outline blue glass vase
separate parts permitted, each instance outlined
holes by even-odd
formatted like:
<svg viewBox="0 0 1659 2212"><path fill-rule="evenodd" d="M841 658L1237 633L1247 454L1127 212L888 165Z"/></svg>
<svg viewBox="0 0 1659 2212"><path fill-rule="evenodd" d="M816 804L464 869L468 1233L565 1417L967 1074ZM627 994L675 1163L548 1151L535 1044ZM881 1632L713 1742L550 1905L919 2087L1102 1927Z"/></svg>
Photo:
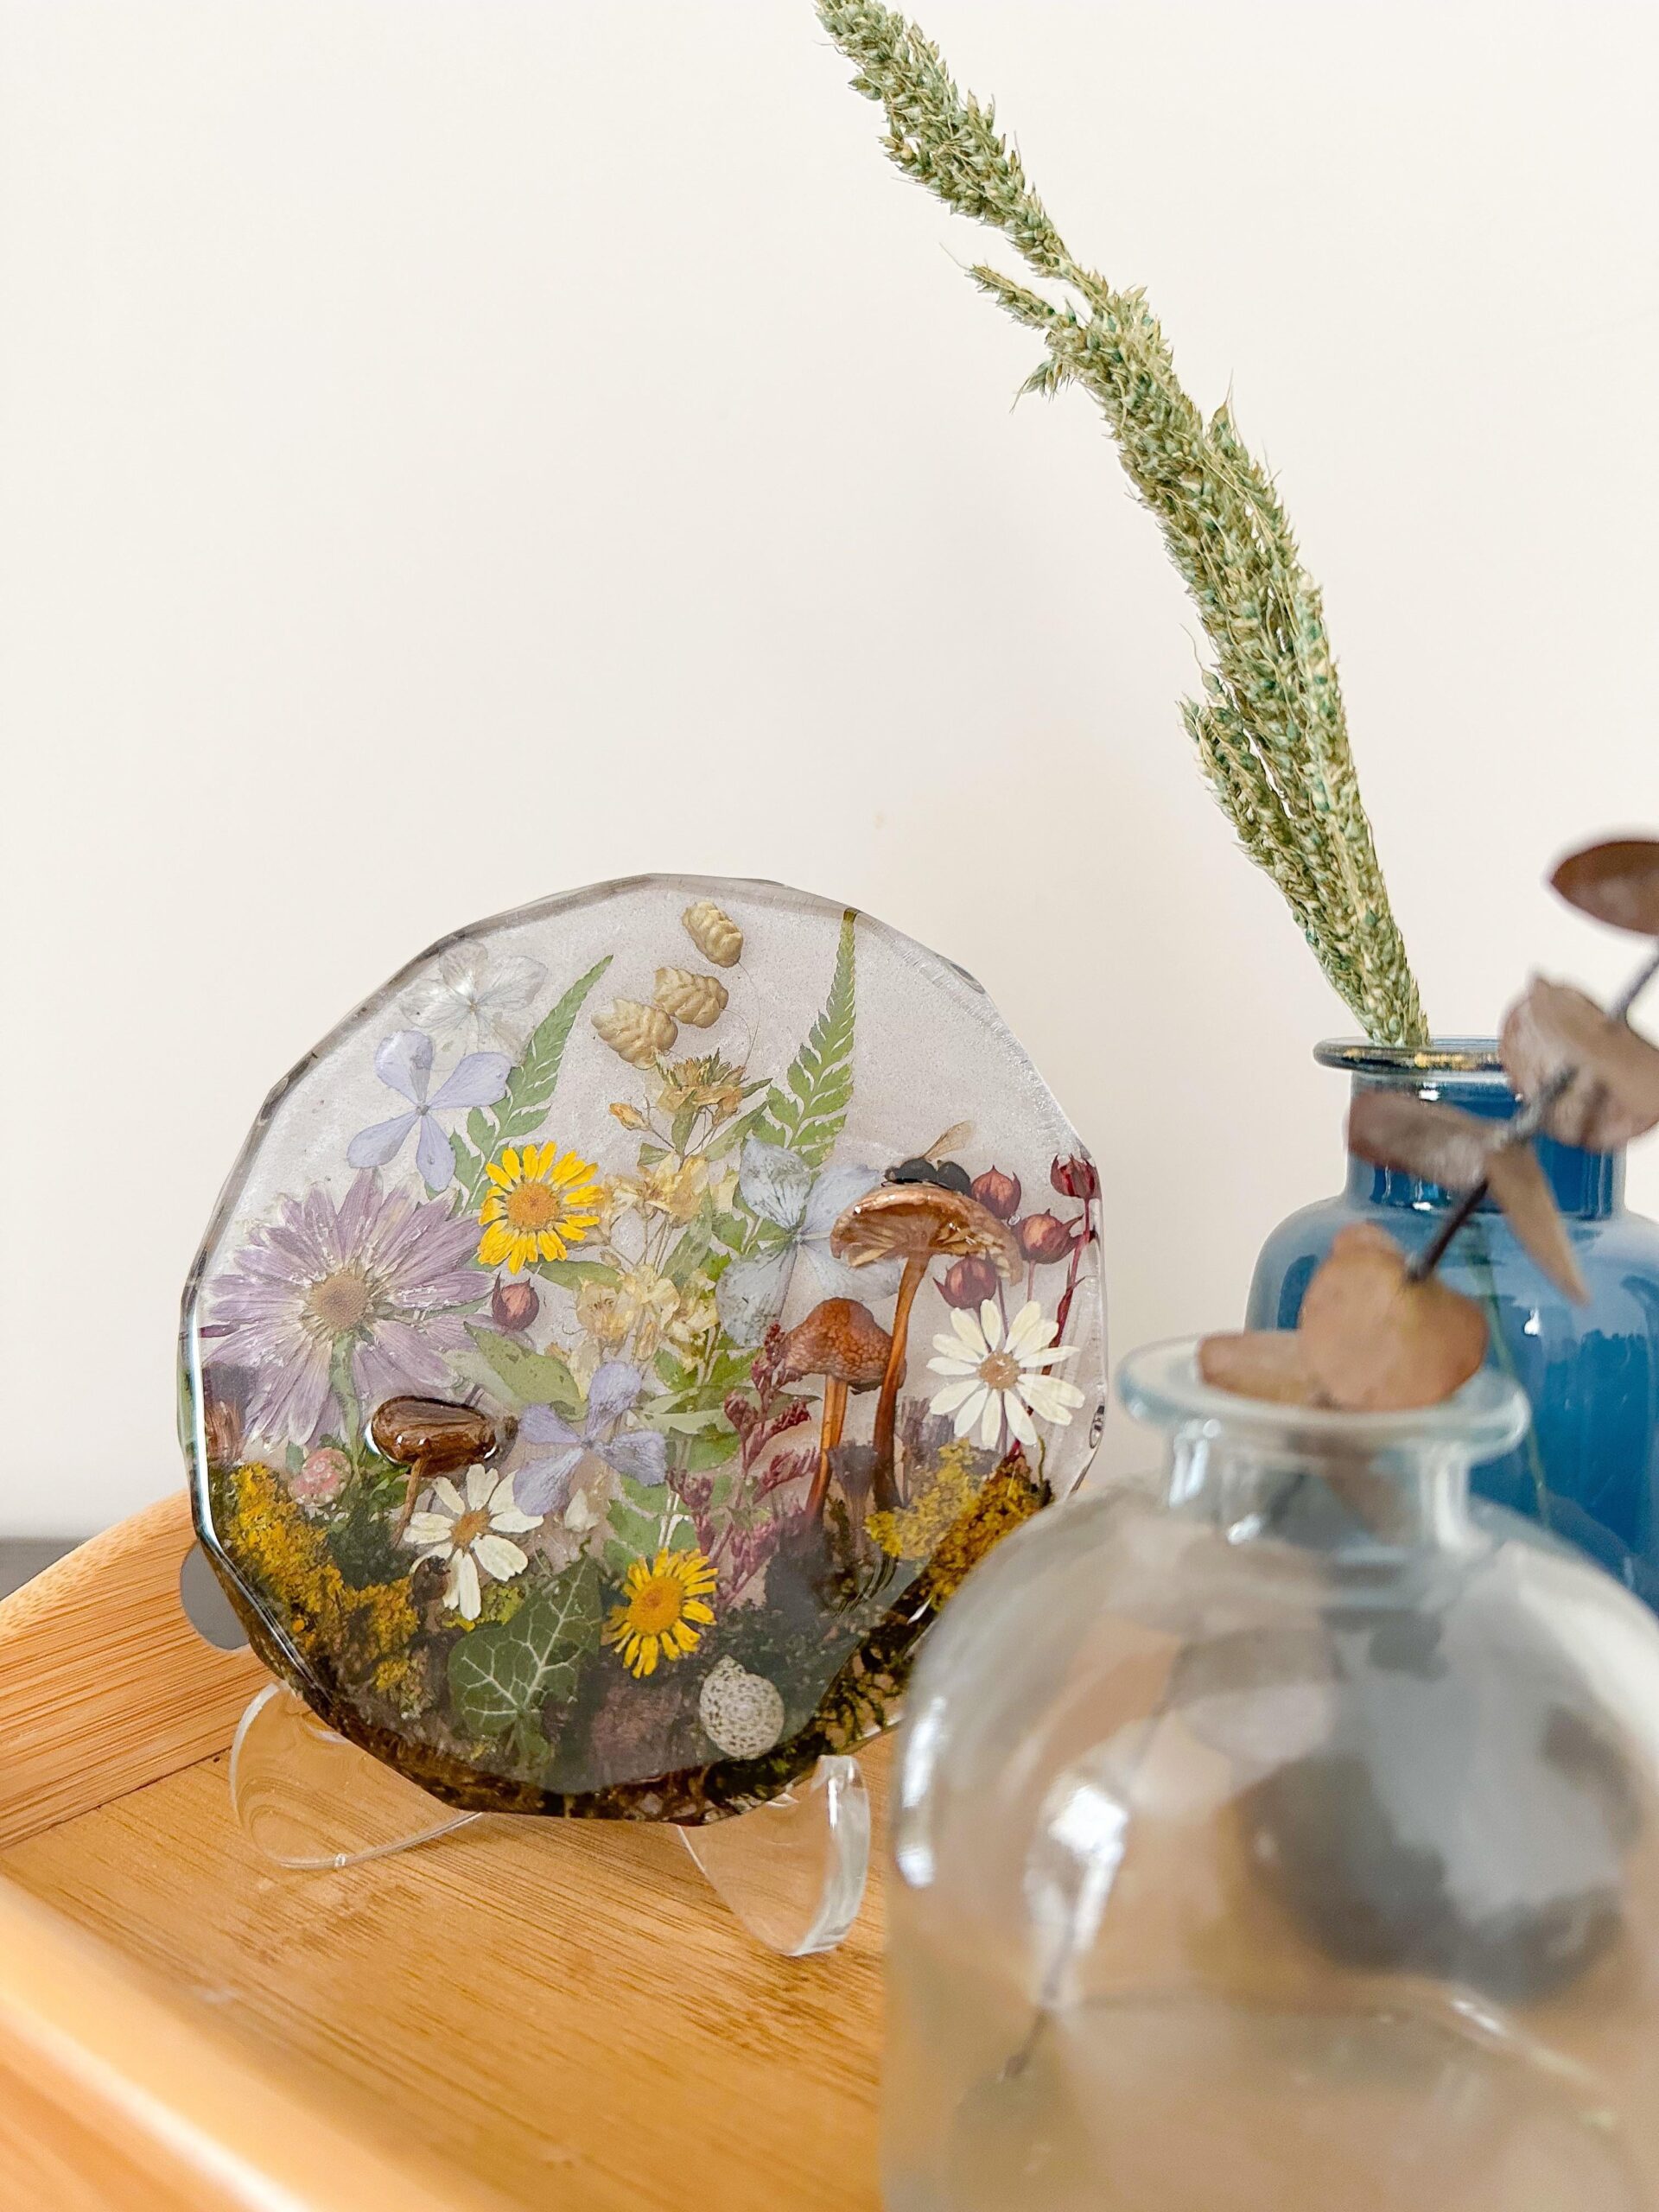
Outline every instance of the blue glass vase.
<svg viewBox="0 0 1659 2212"><path fill-rule="evenodd" d="M1659 1607L1659 1225L1625 1210L1624 1155L1592 1154L1545 1140L1537 1147L1591 1295L1584 1307L1568 1304L1521 1249L1500 1211L1487 1203L1458 1236L1442 1268L1445 1280L1485 1307L1492 1334L1489 1362L1520 1382L1533 1405L1533 1431L1520 1448L1478 1471L1478 1494L1536 1520L1582 1548L1643 1599ZM1340 1229L1359 1221L1378 1222L1408 1251L1427 1243L1451 1201L1442 1189L1350 1156L1345 1190L1294 1213L1269 1236L1257 1263L1249 1298L1249 1326L1293 1327L1311 1277ZM1491 1040L1450 1039L1423 1049L1328 1041L1315 1050L1319 1064L1348 1071L1353 1088L1402 1089L1495 1121L1510 1118L1516 1107Z"/></svg>

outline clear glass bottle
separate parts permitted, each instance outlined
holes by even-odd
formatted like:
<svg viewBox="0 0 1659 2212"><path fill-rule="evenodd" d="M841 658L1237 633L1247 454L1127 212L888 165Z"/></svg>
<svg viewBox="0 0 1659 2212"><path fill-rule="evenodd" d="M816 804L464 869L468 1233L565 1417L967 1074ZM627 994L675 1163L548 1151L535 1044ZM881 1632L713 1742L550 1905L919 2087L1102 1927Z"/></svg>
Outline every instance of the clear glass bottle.
<svg viewBox="0 0 1659 2212"><path fill-rule="evenodd" d="M1033 1522L976 1571L930 1640L916 1678L895 1787L883 2169L888 2212L1637 2212L1659 2204L1659 2105L1650 2093L1659 2022L1659 1625L1641 1605L1552 1538L1468 1495L1471 1465L1513 1449L1528 1418L1521 1389L1490 1369L1443 1407L1374 1418L1266 1406L1204 1387L1189 1343L1142 1351L1123 1370L1125 1402L1170 1440L1162 1488L1085 1497Z"/></svg>

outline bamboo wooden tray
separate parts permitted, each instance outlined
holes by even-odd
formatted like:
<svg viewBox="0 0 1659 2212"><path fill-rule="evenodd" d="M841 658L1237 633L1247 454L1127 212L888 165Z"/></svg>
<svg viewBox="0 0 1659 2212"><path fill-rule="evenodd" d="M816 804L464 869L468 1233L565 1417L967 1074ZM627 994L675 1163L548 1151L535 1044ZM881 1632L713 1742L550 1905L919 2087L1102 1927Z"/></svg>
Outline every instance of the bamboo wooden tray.
<svg viewBox="0 0 1659 2212"><path fill-rule="evenodd" d="M780 1961L749 1942L664 1829L486 1821L435 1846L334 1874L283 1874L253 1854L231 1815L225 1763L237 1714L264 1675L248 1655L212 1651L182 1617L176 1578L191 1534L183 1501L168 1501L81 1548L0 1605L0 2204L39 2212L500 2212L506 2206L622 2212L677 2202L721 2212L874 2209L880 1926L874 1902L838 1954Z"/></svg>

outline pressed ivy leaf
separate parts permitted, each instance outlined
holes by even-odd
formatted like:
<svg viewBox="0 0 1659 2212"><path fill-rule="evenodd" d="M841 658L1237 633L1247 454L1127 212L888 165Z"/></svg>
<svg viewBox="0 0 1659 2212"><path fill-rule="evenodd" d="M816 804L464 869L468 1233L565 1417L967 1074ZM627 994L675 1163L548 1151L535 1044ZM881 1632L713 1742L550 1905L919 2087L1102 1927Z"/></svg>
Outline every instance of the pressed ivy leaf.
<svg viewBox="0 0 1659 2212"><path fill-rule="evenodd" d="M1302 1343L1297 1332L1287 1331L1253 1331L1215 1334L1200 1340L1198 1355L1198 1371L1205 1382L1233 1394L1274 1403L1311 1406L1320 1396L1307 1366Z"/></svg>
<svg viewBox="0 0 1659 2212"><path fill-rule="evenodd" d="M1335 1405L1349 1410L1375 1412L1409 1409L1441 1402L1480 1370L1488 1344L1487 1323L1478 1307L1433 1276L1420 1283L1409 1280L1404 1250L1380 1228L1363 1223L1342 1230L1308 1287L1299 1323L1304 1357L1317 1388Z"/></svg>
<svg viewBox="0 0 1659 2212"><path fill-rule="evenodd" d="M1614 1021L1583 991L1536 976L1504 1018L1499 1045L1505 1068L1522 1096L1536 1097L1567 1069L1580 1072L1547 1114L1544 1127L1557 1141L1594 1151L1616 1151L1659 1124L1659 1049L1623 1021Z"/></svg>
<svg viewBox="0 0 1659 2212"><path fill-rule="evenodd" d="M1558 864L1550 879L1552 888L1577 909L1609 925L1643 935L1659 936L1659 840L1624 839L1601 842L1568 855Z"/></svg>
<svg viewBox="0 0 1659 2212"><path fill-rule="evenodd" d="M1488 1160L1494 1136L1492 1125L1455 1108L1403 1094L1375 1090L1360 1091L1352 1103L1348 1119L1348 1149L1370 1163L1401 1171L1450 1191L1471 1189L1488 1178Z"/></svg>
<svg viewBox="0 0 1659 2212"><path fill-rule="evenodd" d="M1503 1208L1516 1236L1541 1270L1573 1303L1586 1304L1589 1297L1564 1222L1533 1146L1529 1142L1497 1147L1487 1155L1486 1179L1492 1194Z"/></svg>

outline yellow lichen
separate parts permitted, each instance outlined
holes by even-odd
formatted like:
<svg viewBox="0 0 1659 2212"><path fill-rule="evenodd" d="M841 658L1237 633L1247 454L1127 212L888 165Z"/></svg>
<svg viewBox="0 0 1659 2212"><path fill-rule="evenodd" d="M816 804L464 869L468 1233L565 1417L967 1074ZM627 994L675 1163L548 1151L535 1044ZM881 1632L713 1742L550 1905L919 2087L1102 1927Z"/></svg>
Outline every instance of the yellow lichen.
<svg viewBox="0 0 1659 2212"><path fill-rule="evenodd" d="M234 1470L226 1479L220 1536L232 1559L276 1607L289 1632L302 1653L324 1655L344 1680L380 1687L385 1674L390 1696L410 1660L407 1649L420 1624L405 1580L354 1588L339 1573L321 1527L300 1511L277 1473L264 1464L252 1463Z"/></svg>
<svg viewBox="0 0 1659 2212"><path fill-rule="evenodd" d="M882 1551L897 1559L927 1559L963 1516L972 1509L978 1492L974 1472L972 1447L960 1440L943 1446L918 1495L908 1506L872 1512L866 1522L868 1535Z"/></svg>
<svg viewBox="0 0 1659 2212"><path fill-rule="evenodd" d="M925 1594L935 1607L943 1606L980 1560L1006 1536L1042 1507L1050 1495L1046 1485L1033 1479L1022 1455L1011 1453L981 1488L971 1506L946 1533L934 1548L921 1580Z"/></svg>

